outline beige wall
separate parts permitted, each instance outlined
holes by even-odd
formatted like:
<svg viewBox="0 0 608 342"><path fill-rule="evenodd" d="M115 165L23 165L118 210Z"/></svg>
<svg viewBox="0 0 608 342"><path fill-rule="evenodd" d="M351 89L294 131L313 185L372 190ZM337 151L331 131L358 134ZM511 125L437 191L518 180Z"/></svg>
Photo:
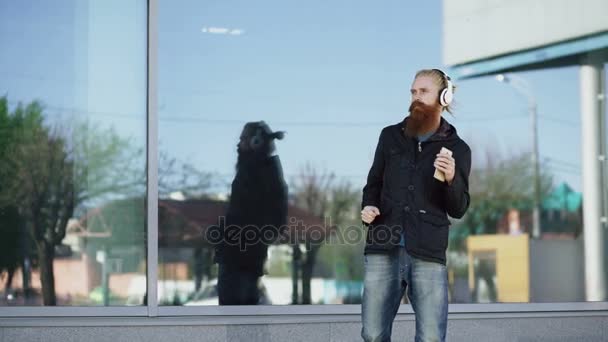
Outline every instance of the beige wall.
<svg viewBox="0 0 608 342"><path fill-rule="evenodd" d="M479 235L467 237L467 246L469 261L469 287L473 289L474 283L474 270L473 263L474 253L479 252L496 252L497 300L500 302L528 302L530 298L530 285L529 239L527 234L517 235L518 236L504 235Z"/></svg>

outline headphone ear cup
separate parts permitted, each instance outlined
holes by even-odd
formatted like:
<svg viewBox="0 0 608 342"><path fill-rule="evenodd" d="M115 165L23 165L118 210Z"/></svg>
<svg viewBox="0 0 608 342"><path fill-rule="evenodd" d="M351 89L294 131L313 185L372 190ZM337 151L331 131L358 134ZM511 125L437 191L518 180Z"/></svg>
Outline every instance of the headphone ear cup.
<svg viewBox="0 0 608 342"><path fill-rule="evenodd" d="M441 92L439 96L439 101L441 105L445 107L446 106L449 104L447 100L448 94L448 89L446 88L444 88Z"/></svg>
<svg viewBox="0 0 608 342"><path fill-rule="evenodd" d="M252 137L250 141L250 148L252 149L256 149L260 144L261 143L259 138L256 134L256 136Z"/></svg>
<svg viewBox="0 0 608 342"><path fill-rule="evenodd" d="M255 135L251 138L250 143L250 148L252 149L256 149L260 147L263 142L262 139L260 130L257 130Z"/></svg>
<svg viewBox="0 0 608 342"><path fill-rule="evenodd" d="M453 92L449 90L446 93L445 99L446 105L450 105L452 103L453 99Z"/></svg>
<svg viewBox="0 0 608 342"><path fill-rule="evenodd" d="M449 105L453 100L453 93L450 81L448 81L448 87L444 88L441 92L440 97L439 95L440 104L445 107Z"/></svg>
<svg viewBox="0 0 608 342"><path fill-rule="evenodd" d="M452 101L453 99L453 86L450 78L446 73L439 69L433 69L440 73L441 75L444 79L447 84L447 86L441 90L440 94L439 95L439 100L440 104L444 107L448 106Z"/></svg>
<svg viewBox="0 0 608 342"><path fill-rule="evenodd" d="M453 85L449 77L445 76L447 77L447 91L445 101L447 104L448 105L452 103L454 95L453 90Z"/></svg>

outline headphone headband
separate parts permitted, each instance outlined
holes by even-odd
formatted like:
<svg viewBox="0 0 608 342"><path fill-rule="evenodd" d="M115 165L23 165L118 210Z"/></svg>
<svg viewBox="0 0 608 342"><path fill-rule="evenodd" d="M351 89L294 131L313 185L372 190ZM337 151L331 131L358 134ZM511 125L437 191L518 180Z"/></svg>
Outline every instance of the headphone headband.
<svg viewBox="0 0 608 342"><path fill-rule="evenodd" d="M431 69L437 71L447 80L445 81L451 81L451 79L445 72L440 69L434 68L436 69Z"/></svg>

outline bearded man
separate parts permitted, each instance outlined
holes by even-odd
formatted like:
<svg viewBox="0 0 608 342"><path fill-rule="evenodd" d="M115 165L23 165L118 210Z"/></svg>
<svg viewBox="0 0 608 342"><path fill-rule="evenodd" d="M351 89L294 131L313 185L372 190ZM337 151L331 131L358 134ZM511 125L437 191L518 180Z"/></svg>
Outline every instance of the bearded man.
<svg viewBox="0 0 608 342"><path fill-rule="evenodd" d="M362 307L362 336L365 341L390 341L393 322L405 292L415 313L416 325L416 341L444 341L446 337L448 306L446 255L450 222L448 217L461 218L469 207L468 181L471 165L471 149L458 135L455 128L442 117L442 111L452 112L451 104L455 87L448 76L439 69L425 69L416 73L411 89L411 102L408 116L401 122L385 127L381 132L366 185L363 189L361 219L368 228L364 253L364 287Z"/></svg>
<svg viewBox="0 0 608 342"><path fill-rule="evenodd" d="M219 224L221 240L216 242L215 259L218 264L218 296L220 305L254 305L263 303L264 298L260 298L259 283L260 278L264 273L264 264L267 258L267 252L269 245L276 241L285 230L287 222L288 200L288 189L285 181L279 156L275 154L276 150L274 140L284 138L284 131L273 132L264 121L248 122L244 127L237 145L238 156L235 177L232 183L229 203L224 221Z"/></svg>

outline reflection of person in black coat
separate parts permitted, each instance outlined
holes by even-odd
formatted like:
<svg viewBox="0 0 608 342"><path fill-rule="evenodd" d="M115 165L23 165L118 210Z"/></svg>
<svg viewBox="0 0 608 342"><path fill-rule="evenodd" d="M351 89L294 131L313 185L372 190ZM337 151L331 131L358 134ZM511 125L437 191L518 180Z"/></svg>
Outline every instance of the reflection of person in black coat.
<svg viewBox="0 0 608 342"><path fill-rule="evenodd" d="M283 139L284 132L273 132L264 121L246 123L243 129L238 146L238 159L236 167L236 175L232 183L231 194L224 225L221 225L223 239L217 246L215 259L219 266L218 285L219 305L238 305L259 304L258 280L263 274L263 269L267 254L268 245L277 239L282 227L286 226L287 212L287 187L282 172L281 164L278 156L274 155L275 149L274 139Z"/></svg>

